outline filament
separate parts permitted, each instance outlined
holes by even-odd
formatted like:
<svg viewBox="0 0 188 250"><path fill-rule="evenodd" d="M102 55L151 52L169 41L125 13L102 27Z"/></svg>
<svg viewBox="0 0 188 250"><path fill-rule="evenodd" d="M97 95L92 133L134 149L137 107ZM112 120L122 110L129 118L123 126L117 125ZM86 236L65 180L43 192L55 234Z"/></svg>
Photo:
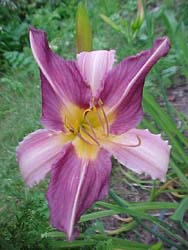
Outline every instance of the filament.
<svg viewBox="0 0 188 250"><path fill-rule="evenodd" d="M87 129L86 131L83 127L81 127L82 131L87 135L98 145L99 145L99 141L98 143L97 139L95 139L88 131L87 133Z"/></svg>
<svg viewBox="0 0 188 250"><path fill-rule="evenodd" d="M97 137L95 132L88 118L87 119L87 114L93 110L89 109L86 109L83 114L83 118L86 122L86 123L91 131L92 131L93 135L95 139L96 141L97 139Z"/></svg>
<svg viewBox="0 0 188 250"><path fill-rule="evenodd" d="M69 124L68 124L66 116L65 116L64 120L64 124L67 129L71 132L74 133L74 128Z"/></svg>
<svg viewBox="0 0 188 250"><path fill-rule="evenodd" d="M103 129L104 134L105 132L105 128L103 122L101 118L101 116L98 110L96 110L97 116L101 125Z"/></svg>
<svg viewBox="0 0 188 250"><path fill-rule="evenodd" d="M88 118L87 117L86 115L85 119L87 123L87 124L92 132L95 139L97 140L97 137L95 132Z"/></svg>
<svg viewBox="0 0 188 250"><path fill-rule="evenodd" d="M96 145L100 146L98 139L98 128L102 129L105 135L109 135L109 123L104 109L102 100L100 98L98 101L98 105L97 103L95 107L94 97L91 101L90 107L84 110L81 117L79 115L79 120L73 120L73 118L72 117L69 121L69 116L64 116L64 124L65 128L75 135L76 135L84 142L90 145L96 144ZM139 141L138 145L141 142Z"/></svg>
<svg viewBox="0 0 188 250"><path fill-rule="evenodd" d="M105 121L106 127L107 132L106 130L108 136L109 134L109 123L106 115L103 107L103 103L101 99L99 99L98 103L100 108L101 108Z"/></svg>
<svg viewBox="0 0 188 250"><path fill-rule="evenodd" d="M93 144L89 142L82 137L80 133L77 133L77 136L86 143L90 145L91 145Z"/></svg>

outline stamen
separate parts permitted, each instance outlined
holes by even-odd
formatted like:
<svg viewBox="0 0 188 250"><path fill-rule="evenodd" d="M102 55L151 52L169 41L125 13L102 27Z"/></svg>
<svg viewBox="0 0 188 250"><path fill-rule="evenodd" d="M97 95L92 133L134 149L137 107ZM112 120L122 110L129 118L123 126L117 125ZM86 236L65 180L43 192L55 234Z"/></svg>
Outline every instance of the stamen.
<svg viewBox="0 0 188 250"><path fill-rule="evenodd" d="M64 120L64 124L67 129L71 132L74 133L75 132L73 127L69 124L68 123L66 116L65 116Z"/></svg>
<svg viewBox="0 0 188 250"><path fill-rule="evenodd" d="M97 140L97 137L95 132L88 118L87 119L87 114L93 110L90 109L86 109L83 114L83 118L86 122L86 123L91 131L92 131L93 134L95 139Z"/></svg>
<svg viewBox="0 0 188 250"><path fill-rule="evenodd" d="M86 117L88 116L85 116L85 120L87 124L89 127L89 128L92 132L95 139L97 140L97 137L95 132L88 118Z"/></svg>
<svg viewBox="0 0 188 250"><path fill-rule="evenodd" d="M96 111L95 100L94 102L94 97L92 97L91 104L91 109L92 111Z"/></svg>
<svg viewBox="0 0 188 250"><path fill-rule="evenodd" d="M88 108L88 109L85 110L83 114L83 119L85 119L87 114L92 110Z"/></svg>
<svg viewBox="0 0 188 250"><path fill-rule="evenodd" d="M80 133L77 133L77 136L86 143L90 145L92 145L92 143L90 143L82 137Z"/></svg>
<svg viewBox="0 0 188 250"><path fill-rule="evenodd" d="M87 135L99 146L99 141L98 143L97 139L95 139L88 131L87 133L87 129L86 131L83 127L81 127L82 131ZM85 139L84 138L84 140L85 140Z"/></svg>
<svg viewBox="0 0 188 250"><path fill-rule="evenodd" d="M101 125L103 129L104 134L105 133L105 129L104 124L102 120L101 116L98 109L96 109L97 116Z"/></svg>
<svg viewBox="0 0 188 250"><path fill-rule="evenodd" d="M99 99L98 103L100 108L101 108L105 121L106 127L107 132L106 130L108 136L109 134L109 123L106 115L103 107L103 103L101 99Z"/></svg>

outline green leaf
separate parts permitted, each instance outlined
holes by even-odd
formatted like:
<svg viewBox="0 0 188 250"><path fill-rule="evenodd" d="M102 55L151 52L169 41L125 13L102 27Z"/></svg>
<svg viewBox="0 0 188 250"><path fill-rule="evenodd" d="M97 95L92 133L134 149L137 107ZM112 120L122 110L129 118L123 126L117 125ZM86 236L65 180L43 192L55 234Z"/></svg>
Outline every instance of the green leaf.
<svg viewBox="0 0 188 250"><path fill-rule="evenodd" d="M121 28L113 22L110 18L103 14L100 14L100 16L106 24L107 24L115 30L119 32L120 30L121 32Z"/></svg>
<svg viewBox="0 0 188 250"><path fill-rule="evenodd" d="M145 213L142 211L135 211L135 209L130 209L130 207L126 201L125 201L114 192L115 191L110 190L110 194L111 198L115 201L118 206L122 207L127 213L128 214L134 218L136 222L142 226L142 227L148 231L153 235L170 244L171 245L175 246L176 244L172 241L171 240L166 238L160 233L158 233L153 230L144 223L143 220L147 220L153 223L158 226L166 233L172 238L177 240L186 246L188 246L188 242L186 241L180 236L172 232L172 229L170 224L169 226L166 222L162 221L155 217ZM179 249L177 245L176 247Z"/></svg>
<svg viewBox="0 0 188 250"><path fill-rule="evenodd" d="M138 211L150 210L161 209L176 209L178 205L176 204L178 203L168 202L134 202L130 202L127 207L131 210ZM96 217L101 214L102 216L103 212L105 216L112 215L114 211L123 213L121 212L125 211L118 206L114 204L108 203L106 203L101 201L96 203L98 204L98 205L103 207L111 209L112 210L106 210L98 212L93 213L93 216L97 216ZM84 216L83 220L85 221L84 217L88 215L84 215ZM92 214L91 215L92 217Z"/></svg>
<svg viewBox="0 0 188 250"><path fill-rule="evenodd" d="M184 213L185 215L186 210L188 210L188 197L185 197L181 202L175 212L171 217L172 220L177 221L181 223L183 223Z"/></svg>
<svg viewBox="0 0 188 250"><path fill-rule="evenodd" d="M143 102L145 111L149 113L160 127L161 127L166 134L167 134L174 144L173 146L176 146L177 152L178 150L188 164L188 159L183 150L183 153L181 148L179 142L178 144L178 140L174 139L174 136L178 136L177 137L188 149L188 141L185 137L185 136L181 134L181 133L177 128L175 124L169 117L166 113L159 105L149 93L145 90L144 93Z"/></svg>
<svg viewBox="0 0 188 250"><path fill-rule="evenodd" d="M103 210L105 211L100 211L87 214L83 215L80 220L80 222L86 222L84 221L94 220L99 218L113 215L117 214L117 212L113 210Z"/></svg>
<svg viewBox="0 0 188 250"><path fill-rule="evenodd" d="M171 166L174 171L177 175L183 184L188 188L188 180L182 171L178 168L173 160L171 160Z"/></svg>
<svg viewBox="0 0 188 250"><path fill-rule="evenodd" d="M66 249L70 247L70 248L72 247L76 247L89 246L96 245L96 241L94 240L88 239L90 240L77 240L72 242L62 241L54 241L52 244L52 249L57 249L57 247L61 249L61 248L65 248Z"/></svg>
<svg viewBox="0 0 188 250"><path fill-rule="evenodd" d="M112 240L109 240L105 241L99 241L96 246L96 250L113 250L114 249L112 245Z"/></svg>
<svg viewBox="0 0 188 250"><path fill-rule="evenodd" d="M126 240L125 240L121 238L112 237L98 234L94 235L92 235L92 238L86 238L84 234L80 234L79 239L72 242L68 242L64 240L64 234L60 232L49 232L42 236L44 237L57 238L59 239L56 241L55 240L51 242L52 248L53 249L62 249L67 249L67 247L92 246L92 245L96 246L99 241L110 241L111 246L112 244L112 249L117 250L117 249L128 250L146 250L150 249L150 246L143 243ZM60 239L61 237L62 239L61 241Z"/></svg>
<svg viewBox="0 0 188 250"><path fill-rule="evenodd" d="M149 249L154 250L162 250L163 249L163 245L162 242L159 242L155 244Z"/></svg>
<svg viewBox="0 0 188 250"><path fill-rule="evenodd" d="M78 5L78 7L76 15L76 41L77 51L78 53L84 51L91 51L92 49L92 31L90 22L86 7L85 6L81 1Z"/></svg>

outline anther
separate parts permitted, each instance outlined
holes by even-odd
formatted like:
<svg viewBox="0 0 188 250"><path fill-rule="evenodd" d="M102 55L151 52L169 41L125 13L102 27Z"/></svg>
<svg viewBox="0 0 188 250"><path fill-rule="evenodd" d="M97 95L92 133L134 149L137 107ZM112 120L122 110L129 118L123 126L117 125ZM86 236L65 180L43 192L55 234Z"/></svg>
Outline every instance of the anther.
<svg viewBox="0 0 188 250"><path fill-rule="evenodd" d="M87 114L92 110L88 108L88 109L85 110L83 114L83 119L85 119Z"/></svg>

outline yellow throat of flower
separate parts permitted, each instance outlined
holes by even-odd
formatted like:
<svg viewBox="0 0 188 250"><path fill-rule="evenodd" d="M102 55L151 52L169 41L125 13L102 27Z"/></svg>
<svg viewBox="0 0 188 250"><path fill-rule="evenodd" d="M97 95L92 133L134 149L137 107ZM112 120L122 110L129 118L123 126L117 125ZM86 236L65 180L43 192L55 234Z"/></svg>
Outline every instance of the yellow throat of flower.
<svg viewBox="0 0 188 250"><path fill-rule="evenodd" d="M83 159L87 159L94 160L97 156L100 146L100 141L105 137L109 137L109 128L110 124L114 121L114 116L111 115L109 116L106 115L107 111L107 107L104 106L100 99L96 105L93 100L91 107L86 109L83 109L71 103L68 105L69 109L62 109L62 117L67 136L71 139L76 151L77 155Z"/></svg>

